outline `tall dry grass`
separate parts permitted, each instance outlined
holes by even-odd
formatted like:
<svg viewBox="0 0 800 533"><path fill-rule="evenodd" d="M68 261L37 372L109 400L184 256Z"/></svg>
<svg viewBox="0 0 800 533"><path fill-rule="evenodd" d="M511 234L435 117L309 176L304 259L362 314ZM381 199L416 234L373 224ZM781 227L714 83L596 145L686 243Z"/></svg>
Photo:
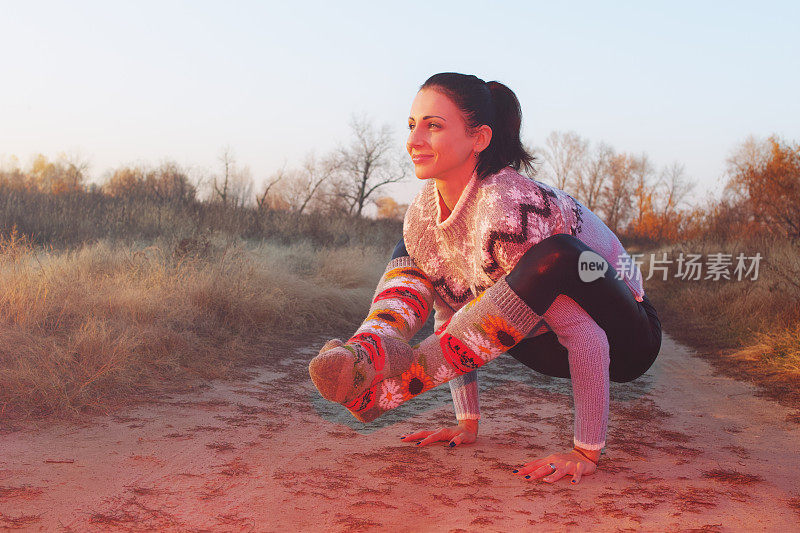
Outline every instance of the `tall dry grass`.
<svg viewBox="0 0 800 533"><path fill-rule="evenodd" d="M187 236L218 232L253 240L270 240L289 245L303 239L319 247L342 246L393 247L400 237L402 230L402 221L385 219L375 220L343 214L303 213L227 205L219 203L190 201L171 201L159 202L152 199L110 197L96 191L78 191L67 194L51 194L35 191L9 189L0 185L0 232L15 228L38 244L60 247L72 247L101 239L130 242L161 238L180 239Z"/></svg>
<svg viewBox="0 0 800 533"><path fill-rule="evenodd" d="M280 344L284 338L354 329L364 317L375 286L391 253L391 248L363 246L320 248L306 242L286 245L269 241L254 243L220 235L180 240L161 239L151 244L130 246L103 241L66 251L36 249L29 240L14 233L0 241L0 418L46 415L66 416L89 411L102 411L118 403L142 397L194 378L208 379L230 375L238 365L280 357Z"/></svg>
<svg viewBox="0 0 800 533"><path fill-rule="evenodd" d="M701 254L705 260L709 254L718 253L732 254L734 261L739 252L751 257L758 252L762 256L757 279L737 281L689 280L676 279L677 267L673 262L669 269L670 278L663 282L659 273L645 283L646 291L662 313L670 316L673 330L682 339L702 348L733 351L745 348L750 356L769 368L800 372L800 252L797 245L788 240L763 236L724 242L706 238L663 247L647 251L642 271L644 276L648 276L651 251L659 259L665 251L668 259L676 260L680 252Z"/></svg>

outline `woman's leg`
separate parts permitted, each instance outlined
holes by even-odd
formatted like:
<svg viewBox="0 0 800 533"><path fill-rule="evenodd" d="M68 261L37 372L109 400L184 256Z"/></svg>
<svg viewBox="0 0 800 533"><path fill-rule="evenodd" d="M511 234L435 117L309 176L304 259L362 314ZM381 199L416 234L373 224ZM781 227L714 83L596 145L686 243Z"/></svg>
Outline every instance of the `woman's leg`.
<svg viewBox="0 0 800 533"><path fill-rule="evenodd" d="M567 348L559 343L557 336L553 331L548 331L538 335L526 338L506 352L520 362L539 373L553 377L570 378Z"/></svg>
<svg viewBox="0 0 800 533"><path fill-rule="evenodd" d="M357 396L365 389L379 382L384 378L399 374L410 366L412 354L408 342L425 323L432 308L434 291L432 284L408 255L401 239L378 284L367 317L355 333L345 342L335 338L329 341L320 349L320 354L327 353L326 359L335 366L325 368L326 373L333 373L341 377L335 380L318 379L310 366L311 376L323 397L333 401L344 402ZM387 353L392 354L391 358L386 357Z"/></svg>
<svg viewBox="0 0 800 533"><path fill-rule="evenodd" d="M628 382L642 375L654 362L661 345L661 326L655 310L645 296L643 303L637 301L623 280L617 278L616 270L610 264L604 276L588 283L580 280L578 263L581 252L593 251L577 238L563 234L545 239L530 249L507 276L508 285L535 311L542 313L547 310L559 294L567 295L584 309L605 332L610 348L609 378L616 382ZM527 366L544 374L556 377L570 377L567 350L559 343L555 333L551 332L524 339L507 352Z"/></svg>

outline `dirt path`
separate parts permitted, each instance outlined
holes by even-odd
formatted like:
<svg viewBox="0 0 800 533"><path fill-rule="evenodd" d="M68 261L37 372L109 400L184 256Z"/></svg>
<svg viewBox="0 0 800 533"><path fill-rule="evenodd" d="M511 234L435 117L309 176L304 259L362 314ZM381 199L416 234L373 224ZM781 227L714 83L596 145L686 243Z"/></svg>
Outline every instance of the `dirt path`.
<svg viewBox="0 0 800 533"><path fill-rule="evenodd" d="M517 478L510 470L535 457L571 444L571 397L567 382L537 376L509 357L501 357L481 370L482 425L478 443L451 449L438 445L421 449L397 440L403 432L452 423L453 413L447 385L426 393L370 424L360 424L343 409L320 398L307 376L306 363L322 342L286 355L278 364L253 370L248 381L216 384L201 393L162 401L115 416L97 419L89 425L0 432L0 527L37 531L179 530L184 531L339 531L372 530L413 531L610 530L800 531L800 426L787 421L788 409L754 396L752 386L714 375L709 366L665 335L661 356L647 375L631 385L613 385L609 444L599 472L574 486L563 480L553 485Z"/></svg>

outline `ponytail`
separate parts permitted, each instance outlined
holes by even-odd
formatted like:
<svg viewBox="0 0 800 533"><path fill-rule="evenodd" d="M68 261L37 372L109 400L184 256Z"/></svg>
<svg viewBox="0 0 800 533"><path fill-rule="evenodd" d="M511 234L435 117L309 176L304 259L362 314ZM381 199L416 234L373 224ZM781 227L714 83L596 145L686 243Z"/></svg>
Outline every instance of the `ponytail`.
<svg viewBox="0 0 800 533"><path fill-rule="evenodd" d="M506 166L510 166L519 172L523 168L531 178L536 172L534 165L535 158L525 150L520 139L521 117L521 109L520 104L514 92L502 83L495 81L487 83L473 75L466 75L458 73L439 73L430 77L419 89L431 88L446 94L463 113L468 129L475 130L483 125L488 125L492 130L492 136L489 146L479 154L476 171L479 180L497 172Z"/></svg>
<svg viewBox="0 0 800 533"><path fill-rule="evenodd" d="M523 146L520 138L521 122L521 106L514 92L505 85L496 81L486 83L490 91L495 111L495 120L492 129L492 138L490 144L480 155L477 169L479 175L491 175L507 165L518 171L524 168L528 175L532 176L536 173L533 164L534 158Z"/></svg>

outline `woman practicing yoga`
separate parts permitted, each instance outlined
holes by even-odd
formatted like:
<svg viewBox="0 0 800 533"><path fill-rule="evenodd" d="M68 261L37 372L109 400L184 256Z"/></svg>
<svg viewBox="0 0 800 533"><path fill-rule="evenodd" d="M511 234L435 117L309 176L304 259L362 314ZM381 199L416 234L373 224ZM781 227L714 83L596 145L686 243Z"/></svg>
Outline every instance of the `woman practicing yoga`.
<svg viewBox="0 0 800 533"><path fill-rule="evenodd" d="M476 441L479 420L476 369L505 352L533 370L551 376L571 379L575 412L573 450L536 459L513 471L516 475L553 482L569 474L573 484L595 471L606 437L609 402L609 381L628 382L642 375L653 363L661 346L661 327L655 311L643 292L641 273L612 231L591 211L563 191L519 174L523 167L533 176L532 158L520 142L521 111L516 95L505 85L458 73L439 73L426 80L411 105L407 146L418 178L427 180L405 214L403 235L377 287L367 319L348 341L329 340L309 365L310 376L323 398L343 404L359 420L368 421L441 383L450 382L458 426L404 435L403 440L421 445L448 439L451 446ZM425 323L432 308L435 312L435 332L414 347L407 344Z"/></svg>

